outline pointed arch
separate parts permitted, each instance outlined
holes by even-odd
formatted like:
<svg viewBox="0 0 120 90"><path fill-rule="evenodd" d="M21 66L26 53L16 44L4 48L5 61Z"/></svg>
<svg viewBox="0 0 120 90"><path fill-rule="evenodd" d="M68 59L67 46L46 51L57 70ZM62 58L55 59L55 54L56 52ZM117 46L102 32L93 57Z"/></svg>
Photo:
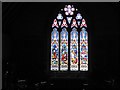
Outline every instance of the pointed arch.
<svg viewBox="0 0 120 90"><path fill-rule="evenodd" d="M82 28L80 32L80 70L83 71L88 71L88 34L86 30L86 28Z"/></svg>
<svg viewBox="0 0 120 90"><path fill-rule="evenodd" d="M53 28L53 30L51 34L51 70L54 71L58 71L59 69L59 31L58 33L57 28Z"/></svg>
<svg viewBox="0 0 120 90"><path fill-rule="evenodd" d="M53 30L51 34L51 70L54 71L59 71L60 68L60 71L66 71L70 69L70 71L79 71L77 70L84 71L88 71L88 38L87 25L85 20L81 14L76 7L75 9L73 5L65 5L65 7L59 11L58 15L57 15L56 19L54 19L52 26ZM69 42L68 44L68 40L70 40ZM67 47L70 46L70 48ZM60 37L59 35L60 33Z"/></svg>
<svg viewBox="0 0 120 90"><path fill-rule="evenodd" d="M60 34L60 69L61 71L65 71L68 70L68 33L66 28L63 28Z"/></svg>
<svg viewBox="0 0 120 90"><path fill-rule="evenodd" d="M73 28L70 34L70 70L73 71L78 71L78 33L76 28Z"/></svg>

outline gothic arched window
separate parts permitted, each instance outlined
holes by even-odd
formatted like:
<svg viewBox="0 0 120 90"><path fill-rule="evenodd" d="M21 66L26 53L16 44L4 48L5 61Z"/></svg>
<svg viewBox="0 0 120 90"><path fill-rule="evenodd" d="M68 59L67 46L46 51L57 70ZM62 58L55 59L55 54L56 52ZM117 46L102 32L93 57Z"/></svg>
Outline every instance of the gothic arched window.
<svg viewBox="0 0 120 90"><path fill-rule="evenodd" d="M79 10L73 7L75 6L71 5L65 5L64 9L60 9L62 10L58 13L58 16L54 20L52 25L53 31L51 33L51 71L67 71L69 67L70 71L88 71L88 33L86 29L87 29L87 25L85 20L78 11ZM70 49L69 47L70 45Z"/></svg>
<svg viewBox="0 0 120 90"><path fill-rule="evenodd" d="M63 71L68 70L68 33L66 28L63 28L60 34L60 70L62 70Z"/></svg>
<svg viewBox="0 0 120 90"><path fill-rule="evenodd" d="M73 71L73 70L77 71L78 69L78 32L76 28L73 28L70 34L70 70Z"/></svg>
<svg viewBox="0 0 120 90"><path fill-rule="evenodd" d="M59 70L59 31L58 33L57 28L53 28L53 30L51 34L51 70Z"/></svg>

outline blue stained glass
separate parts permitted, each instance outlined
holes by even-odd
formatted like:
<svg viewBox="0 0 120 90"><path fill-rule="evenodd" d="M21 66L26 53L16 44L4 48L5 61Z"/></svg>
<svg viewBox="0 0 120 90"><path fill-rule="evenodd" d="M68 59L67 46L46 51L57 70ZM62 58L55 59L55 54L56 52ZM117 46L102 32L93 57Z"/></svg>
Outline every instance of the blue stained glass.
<svg viewBox="0 0 120 90"><path fill-rule="evenodd" d="M78 69L78 33L76 28L73 28L71 32L70 43L70 70L73 71L77 71Z"/></svg>
<svg viewBox="0 0 120 90"><path fill-rule="evenodd" d="M66 29L67 28L63 28L60 35L61 38L59 39L61 40L60 43L60 69L61 71L65 71L68 70L68 33Z"/></svg>
<svg viewBox="0 0 120 90"><path fill-rule="evenodd" d="M59 12L58 15L55 20L55 18L53 24L52 24L53 31L51 32L51 63L50 63L50 69L51 69L51 71L58 71L60 69L61 71L67 71L68 70L68 60L71 60L69 61L70 62L70 71L78 71L78 62L80 64L80 71L88 71L88 32L86 31L87 25L86 22L84 18L82 18L82 15L79 12L78 13L76 13L78 11L78 9L76 9L73 7L73 5L65 5L65 8L61 9L61 11L64 11L64 16L62 15L63 13ZM71 32L68 34L68 32L66 28L69 28L68 30L72 29ZM70 33L70 43L68 43L68 38ZM81 28L81 30L79 34L79 38L78 38L78 32L79 32L79 30ZM70 44L70 49L68 50L68 44ZM61 32L58 32L57 28L59 28ZM70 50L70 55L68 55L68 51ZM79 58L80 60L78 60L78 55L79 55ZM73 16L74 13L75 12L76 16L75 15ZM66 22L66 18L68 22ZM60 34L60 38L59 38L59 34ZM78 41L81 41L78 43ZM78 47L79 47L79 50L78 50ZM61 29L63 30L61 31ZM79 46L79 44L81 45ZM59 61L61 62L59 63ZM70 57L67 56L70 56Z"/></svg>
<svg viewBox="0 0 120 90"><path fill-rule="evenodd" d="M59 33L56 28L54 28L51 34L51 70L54 71L58 71L59 67Z"/></svg>
<svg viewBox="0 0 120 90"><path fill-rule="evenodd" d="M88 71L88 34L85 28L82 28L82 31L80 33L80 70L83 71Z"/></svg>

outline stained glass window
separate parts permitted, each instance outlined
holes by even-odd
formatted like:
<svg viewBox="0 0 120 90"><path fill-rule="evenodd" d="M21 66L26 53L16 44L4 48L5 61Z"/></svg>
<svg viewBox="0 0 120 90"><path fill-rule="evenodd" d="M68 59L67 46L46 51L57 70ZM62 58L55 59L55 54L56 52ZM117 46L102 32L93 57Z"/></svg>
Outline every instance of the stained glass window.
<svg viewBox="0 0 120 90"><path fill-rule="evenodd" d="M85 28L82 28L82 29L80 33L80 70L83 71L87 71L88 69L88 34Z"/></svg>
<svg viewBox="0 0 120 90"><path fill-rule="evenodd" d="M58 71L59 69L59 31L58 33L57 28L53 28L53 30L51 34L51 70L54 71Z"/></svg>
<svg viewBox="0 0 120 90"><path fill-rule="evenodd" d="M60 69L61 71L65 71L68 70L68 33L66 29L67 28L63 28L60 35Z"/></svg>
<svg viewBox="0 0 120 90"><path fill-rule="evenodd" d="M87 25L85 20L81 14L76 7L75 9L73 5L65 5L65 7L58 12L56 19L54 19L52 26L53 31L51 33L51 70L54 71L68 71L66 70L75 71L88 71L88 38ZM69 47L70 45L70 49Z"/></svg>
<svg viewBox="0 0 120 90"><path fill-rule="evenodd" d="M78 33L76 28L73 28L71 32L70 41L70 70L73 71L78 71Z"/></svg>

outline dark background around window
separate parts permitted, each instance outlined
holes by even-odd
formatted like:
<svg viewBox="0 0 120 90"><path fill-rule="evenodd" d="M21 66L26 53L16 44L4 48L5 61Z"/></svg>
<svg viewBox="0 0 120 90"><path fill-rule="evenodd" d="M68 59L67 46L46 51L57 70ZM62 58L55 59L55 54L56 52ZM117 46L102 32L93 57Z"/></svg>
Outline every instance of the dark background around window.
<svg viewBox="0 0 120 90"><path fill-rule="evenodd" d="M3 12L2 17L3 22L2 29L3 27L2 35L3 45L2 43L3 49L2 48L3 55L2 53L3 65L3 76L6 70L10 71L9 72L9 78L11 78L11 80L24 79L33 81L40 80L46 80L50 78L51 73L55 76L65 72L54 72L50 72L49 64L50 58L50 38L52 29L50 28L54 20L62 7L63 9L65 4L71 4L75 6L80 12L85 19L88 26L87 30L89 34L89 71L84 73L92 77L96 77L98 79L105 78L109 78L113 77L116 78L120 76L120 72L119 74L120 69L118 53L119 51L119 34L120 36L119 22L120 20L118 10L118 3L3 3L2 12ZM84 72L76 72L73 74L82 74ZM71 72L66 72L69 73L64 75L67 75ZM7 64L8 61L8 66Z"/></svg>

